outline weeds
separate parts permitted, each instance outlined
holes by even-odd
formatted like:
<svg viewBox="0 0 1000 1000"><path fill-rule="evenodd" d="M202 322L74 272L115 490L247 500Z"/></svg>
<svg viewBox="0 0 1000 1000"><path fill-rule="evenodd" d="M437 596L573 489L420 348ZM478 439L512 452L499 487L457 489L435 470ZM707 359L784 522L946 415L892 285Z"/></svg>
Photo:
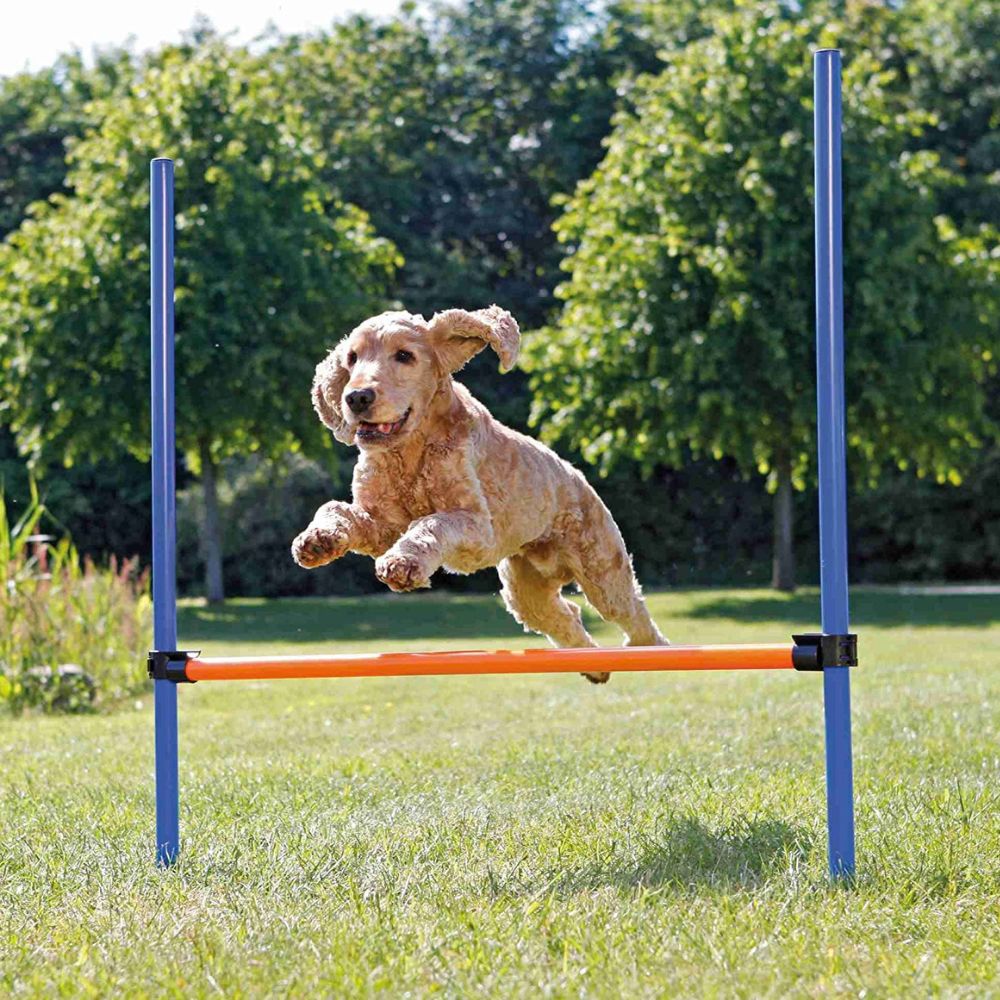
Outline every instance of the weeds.
<svg viewBox="0 0 1000 1000"><path fill-rule="evenodd" d="M4 498L0 494L0 707L16 713L30 706L52 711L78 711L90 709L98 698L107 703L143 688L142 655L149 631L151 611L147 573L139 570L138 559L118 560L113 557L107 566L97 566L90 558L81 558L70 540L40 533L47 513L33 486L29 506L16 522L11 523Z"/></svg>

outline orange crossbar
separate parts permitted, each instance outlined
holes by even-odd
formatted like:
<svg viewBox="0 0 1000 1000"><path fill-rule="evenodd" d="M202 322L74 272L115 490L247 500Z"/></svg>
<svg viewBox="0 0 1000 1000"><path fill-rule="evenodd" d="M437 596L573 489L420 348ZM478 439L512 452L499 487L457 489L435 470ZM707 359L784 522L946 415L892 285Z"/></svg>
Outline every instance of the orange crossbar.
<svg viewBox="0 0 1000 1000"><path fill-rule="evenodd" d="M340 677L500 674L523 674L556 672L728 670L737 669L793 669L792 644L756 645L725 645L463 651L295 656L195 658L187 660L185 674L189 681Z"/></svg>

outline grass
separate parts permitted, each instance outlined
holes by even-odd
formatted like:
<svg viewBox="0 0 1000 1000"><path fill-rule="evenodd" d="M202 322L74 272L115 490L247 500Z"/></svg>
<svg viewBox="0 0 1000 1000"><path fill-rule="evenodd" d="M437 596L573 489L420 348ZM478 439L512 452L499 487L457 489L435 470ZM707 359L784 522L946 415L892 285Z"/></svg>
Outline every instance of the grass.
<svg viewBox="0 0 1000 1000"><path fill-rule="evenodd" d="M989 596L923 596L861 591L852 602L864 661L854 678L859 877L853 888L833 888L826 879L821 679L795 674L619 675L603 689L573 677L387 679L187 686L181 690L183 855L175 870L156 871L152 857L151 716L148 695L135 708L105 716L0 720L0 996L447 996L1000 997L1000 602ZM181 640L210 653L489 646L527 643L493 599L424 597L237 602L216 610L188 604L181 613ZM788 599L756 591L696 591L651 595L656 619L677 642L776 640L817 623L816 594Z"/></svg>

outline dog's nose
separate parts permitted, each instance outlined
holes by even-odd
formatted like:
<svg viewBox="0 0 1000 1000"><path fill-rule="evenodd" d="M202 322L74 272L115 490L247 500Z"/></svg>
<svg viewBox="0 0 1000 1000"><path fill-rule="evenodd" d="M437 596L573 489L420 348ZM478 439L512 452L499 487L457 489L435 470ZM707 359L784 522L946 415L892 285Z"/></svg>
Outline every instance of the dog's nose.
<svg viewBox="0 0 1000 1000"><path fill-rule="evenodd" d="M356 414L361 414L371 406L375 398L375 391L371 389L361 389L359 390L354 390L346 394L345 400L349 408Z"/></svg>

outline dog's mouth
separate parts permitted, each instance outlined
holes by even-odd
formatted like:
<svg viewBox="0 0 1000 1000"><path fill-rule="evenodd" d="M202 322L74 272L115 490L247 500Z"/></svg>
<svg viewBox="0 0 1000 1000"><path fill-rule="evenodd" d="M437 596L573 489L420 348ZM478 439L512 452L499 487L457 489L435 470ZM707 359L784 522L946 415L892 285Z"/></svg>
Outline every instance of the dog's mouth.
<svg viewBox="0 0 1000 1000"><path fill-rule="evenodd" d="M359 421L356 428L356 438L360 441L369 443L387 441L399 434L411 413L411 408L408 408L402 417L393 422L378 423L365 421Z"/></svg>

